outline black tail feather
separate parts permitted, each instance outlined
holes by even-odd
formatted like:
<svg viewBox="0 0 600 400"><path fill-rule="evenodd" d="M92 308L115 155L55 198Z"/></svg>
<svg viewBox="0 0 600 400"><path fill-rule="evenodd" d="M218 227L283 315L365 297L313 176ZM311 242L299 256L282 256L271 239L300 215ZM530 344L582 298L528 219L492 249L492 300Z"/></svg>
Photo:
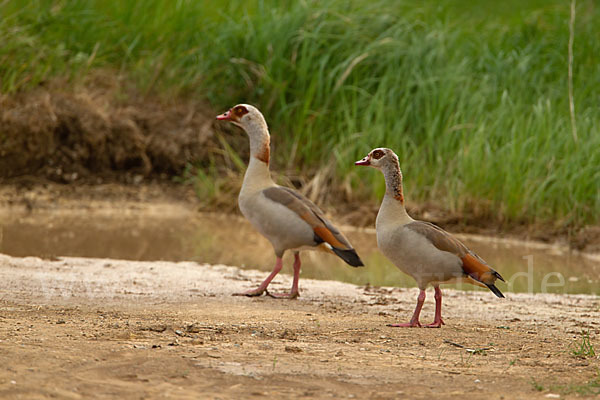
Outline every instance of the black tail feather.
<svg viewBox="0 0 600 400"><path fill-rule="evenodd" d="M339 249L332 247L332 251L347 263L351 266L356 267L365 266L354 249L345 250Z"/></svg>
<svg viewBox="0 0 600 400"><path fill-rule="evenodd" d="M497 272L495 271L493 271L495 276L502 281L505 282L504 278Z"/></svg>
<svg viewBox="0 0 600 400"><path fill-rule="evenodd" d="M505 297L501 291L493 284L486 284L486 285L497 297L501 298L505 298Z"/></svg>

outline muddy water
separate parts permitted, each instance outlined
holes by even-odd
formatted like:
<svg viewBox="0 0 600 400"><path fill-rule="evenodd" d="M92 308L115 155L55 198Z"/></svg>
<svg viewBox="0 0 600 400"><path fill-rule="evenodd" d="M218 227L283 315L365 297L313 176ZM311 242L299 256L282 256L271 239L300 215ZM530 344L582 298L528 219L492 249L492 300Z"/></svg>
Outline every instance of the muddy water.
<svg viewBox="0 0 600 400"><path fill-rule="evenodd" d="M210 263L220 263L267 271L271 270L275 259L269 243L252 229L244 219L238 217L188 212L130 210L122 212L48 211L31 212L5 210L0 212L0 252L14 256L34 256L52 259L61 256L73 256L141 260L165 260L176 261L191 260ZM518 245L488 238L460 237L463 241L503 275L508 283L498 285L502 291L600 294L600 261L562 251L555 247L533 245ZM303 252L302 277L338 280L363 285L414 287L414 281L402 273L377 251L375 235L371 230L344 229L367 266L363 268L351 268L332 255L318 252ZM291 254L284 258L284 271L291 273ZM471 286L465 285L463 289L476 290Z"/></svg>

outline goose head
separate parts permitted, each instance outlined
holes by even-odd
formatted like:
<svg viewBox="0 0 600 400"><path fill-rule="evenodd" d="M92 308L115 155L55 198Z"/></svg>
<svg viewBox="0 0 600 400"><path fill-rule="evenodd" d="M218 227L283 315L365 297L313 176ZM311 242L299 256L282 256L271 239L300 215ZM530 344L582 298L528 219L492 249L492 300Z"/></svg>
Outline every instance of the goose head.
<svg viewBox="0 0 600 400"><path fill-rule="evenodd" d="M362 159L355 162L355 165L360 166L370 166L380 170L389 165L398 165L398 157L391 149L387 148L377 148L372 150L369 154Z"/></svg>
<svg viewBox="0 0 600 400"><path fill-rule="evenodd" d="M242 128L249 134L257 130L267 130L267 125L263 115L256 107L246 104L238 104L226 112L217 116L216 119L219 120L228 121Z"/></svg>

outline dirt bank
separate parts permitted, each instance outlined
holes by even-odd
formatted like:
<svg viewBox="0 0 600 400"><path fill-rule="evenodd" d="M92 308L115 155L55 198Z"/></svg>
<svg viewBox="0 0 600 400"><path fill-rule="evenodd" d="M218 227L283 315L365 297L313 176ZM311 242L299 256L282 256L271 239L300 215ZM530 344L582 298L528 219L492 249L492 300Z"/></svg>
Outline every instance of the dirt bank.
<svg viewBox="0 0 600 400"><path fill-rule="evenodd" d="M547 398L550 393L563 396L590 395L599 392L598 358L573 355L582 342L582 331L588 332L594 346L600 332L600 302L597 297L510 294L502 301L487 293L445 291L445 326L441 329L402 329L386 327L387 323L407 320L413 307L417 291L393 288L359 287L338 282L301 280L301 298L295 301L232 297L231 293L254 286L264 277L264 273L194 263L136 262L101 259L62 258L56 261L31 258L0 257L0 398L145 398L164 397L187 398L431 398L453 398L465 395L480 399ZM286 275L276 278L273 290L288 290L291 279ZM423 321L432 319L433 305L429 297L423 312Z"/></svg>
<svg viewBox="0 0 600 400"><path fill-rule="evenodd" d="M215 116L201 103L188 99L168 100L135 88L132 81L112 72L99 71L76 83L58 79L45 83L36 89L10 96L0 95L0 180L29 177L61 183L118 182L133 183L152 178L166 179L182 174L189 162L206 157L208 144L213 134L211 127Z"/></svg>

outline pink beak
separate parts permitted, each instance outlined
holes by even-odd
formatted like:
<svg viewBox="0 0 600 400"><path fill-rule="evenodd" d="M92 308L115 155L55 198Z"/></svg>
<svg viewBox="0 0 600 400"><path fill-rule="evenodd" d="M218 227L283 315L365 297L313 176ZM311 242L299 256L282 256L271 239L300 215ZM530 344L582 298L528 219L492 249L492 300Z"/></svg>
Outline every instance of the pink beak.
<svg viewBox="0 0 600 400"><path fill-rule="evenodd" d="M370 161L368 156L367 156L360 160L355 162L355 165L360 166L370 166Z"/></svg>
<svg viewBox="0 0 600 400"><path fill-rule="evenodd" d="M222 114L217 116L216 119L219 120L231 120L231 112L230 110Z"/></svg>

